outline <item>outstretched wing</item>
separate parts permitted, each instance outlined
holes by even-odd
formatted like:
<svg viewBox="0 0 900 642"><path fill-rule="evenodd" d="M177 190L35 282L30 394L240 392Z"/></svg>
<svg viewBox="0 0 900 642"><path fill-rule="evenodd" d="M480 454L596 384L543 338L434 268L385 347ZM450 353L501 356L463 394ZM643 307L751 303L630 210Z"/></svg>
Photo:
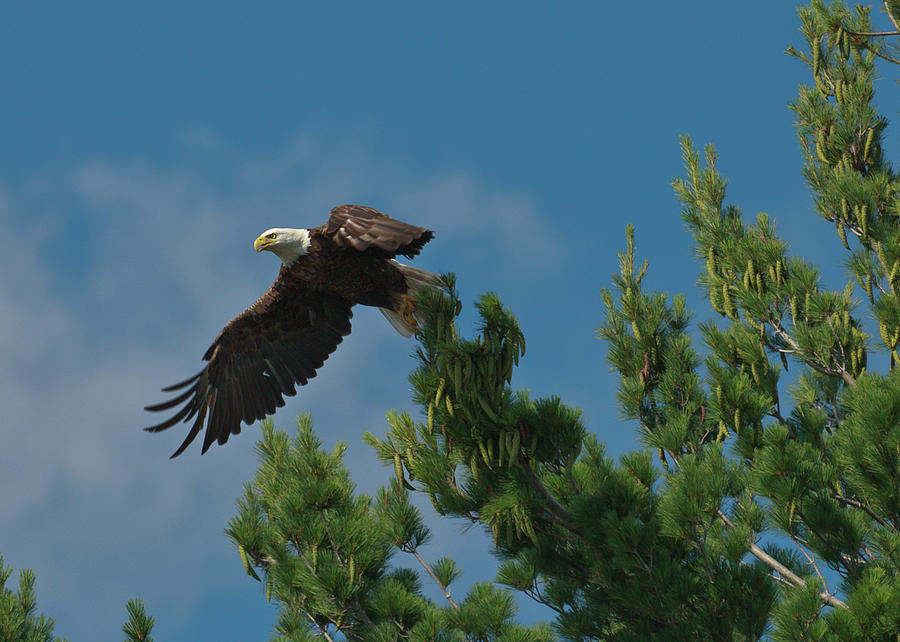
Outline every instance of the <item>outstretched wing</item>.
<svg viewBox="0 0 900 642"><path fill-rule="evenodd" d="M371 248L375 248L390 256L403 255L410 258L418 254L424 245L433 238L434 234L431 230L397 221L374 209L358 205L341 205L332 209L326 227L326 234L332 237L339 246L352 248L359 251L365 251Z"/></svg>
<svg viewBox="0 0 900 642"><path fill-rule="evenodd" d="M152 432L162 431L180 422L193 422L186 438L172 457L179 456L207 424L202 453L215 441L223 445L231 434L240 434L242 421L248 425L272 413L284 404L283 395L296 395L295 384L305 385L351 329L351 304L340 298L325 296L288 284L281 276L258 301L226 325L202 358L210 363L200 372L191 378L163 389L167 392L185 390L166 402L146 407L148 411L164 411L183 404L176 414L160 424L145 429Z"/></svg>

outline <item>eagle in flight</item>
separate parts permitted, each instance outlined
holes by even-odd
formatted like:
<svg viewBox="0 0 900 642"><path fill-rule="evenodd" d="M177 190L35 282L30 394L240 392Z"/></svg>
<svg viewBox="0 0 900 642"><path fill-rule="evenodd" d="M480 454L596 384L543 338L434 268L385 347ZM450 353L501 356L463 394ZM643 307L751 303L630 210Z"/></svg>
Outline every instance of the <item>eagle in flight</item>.
<svg viewBox="0 0 900 642"><path fill-rule="evenodd" d="M296 395L295 385L306 385L351 329L352 306L360 304L379 308L394 328L404 336L411 336L416 328L414 297L422 287L440 288L440 275L399 263L395 256L414 257L433 236L433 231L397 221L371 208L358 205L340 205L331 210L327 223L312 229L272 228L263 233L254 242L255 251L270 250L282 260L280 272L270 287L256 302L225 325L203 356L208 365L192 377L162 390L179 394L166 402L145 407L149 411L165 411L182 405L172 417L145 430L160 432L180 422L192 422L188 434L172 457L180 455L206 425L201 454L214 442L225 444L230 435L240 433L242 421L249 425L284 405L283 395Z"/></svg>

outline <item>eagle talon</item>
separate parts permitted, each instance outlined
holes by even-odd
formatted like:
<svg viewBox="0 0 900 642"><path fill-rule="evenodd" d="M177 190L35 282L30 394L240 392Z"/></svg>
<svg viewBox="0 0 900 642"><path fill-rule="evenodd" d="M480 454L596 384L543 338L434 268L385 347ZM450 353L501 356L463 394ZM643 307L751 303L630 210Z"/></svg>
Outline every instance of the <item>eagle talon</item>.
<svg viewBox="0 0 900 642"><path fill-rule="evenodd" d="M408 326L410 330L417 333L419 329L417 321L415 317L416 305L414 298L404 294L405 295L401 295L401 304L400 308L397 312L406 325Z"/></svg>

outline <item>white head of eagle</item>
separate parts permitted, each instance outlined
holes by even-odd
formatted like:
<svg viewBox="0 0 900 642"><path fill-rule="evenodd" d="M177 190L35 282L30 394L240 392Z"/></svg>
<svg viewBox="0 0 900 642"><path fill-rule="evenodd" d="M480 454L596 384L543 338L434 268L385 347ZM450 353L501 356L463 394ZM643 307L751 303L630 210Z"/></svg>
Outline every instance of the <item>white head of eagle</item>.
<svg viewBox="0 0 900 642"><path fill-rule="evenodd" d="M308 253L310 242L310 233L308 229L282 228L271 228L258 237L254 242L254 247L257 252L268 250L273 252L281 259L285 266L289 266L299 257Z"/></svg>

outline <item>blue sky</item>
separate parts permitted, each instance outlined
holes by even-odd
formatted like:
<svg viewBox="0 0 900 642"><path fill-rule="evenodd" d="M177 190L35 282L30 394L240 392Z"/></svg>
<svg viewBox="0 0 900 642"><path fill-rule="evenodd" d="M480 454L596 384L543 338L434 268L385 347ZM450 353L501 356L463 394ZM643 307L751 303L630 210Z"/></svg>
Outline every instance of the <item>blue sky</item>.
<svg viewBox="0 0 900 642"><path fill-rule="evenodd" d="M37 571L39 608L58 619L56 632L73 640L119 640L128 597L141 596L157 619L157 638L169 640L246 640L267 637L276 615L222 534L242 485L255 472L255 427L200 458L198 447L168 461L184 434L176 429L155 437L139 430L153 419L141 407L163 399L159 388L194 373L217 330L267 288L278 269L277 257L252 252L252 239L271 226L318 226L335 203L360 202L437 231L437 237L414 263L428 270L456 272L465 302L494 289L519 317L529 348L513 383L538 395L557 394L585 411L587 425L617 454L636 446L633 426L620 420L614 403L615 385L593 331L601 320L599 289L609 283L628 222L635 222L639 253L651 260L650 287L687 294L700 320L711 315L694 284L698 272L669 182L680 170L678 134L717 144L730 185L729 198L749 215L767 210L795 252L819 263L835 253L839 243L813 213L787 105L807 75L803 65L782 53L788 44L801 44L793 4L776 0L751 3L662 2L480 3L204 3L13 3L0 23L0 255L0 445L0 549L9 564ZM364 429L383 434L387 409L411 409L407 381L413 344L395 334L376 311L357 310L353 331L317 377L276 415L276 425L291 431L296 414L309 410L326 447L343 438L351 445L345 460L361 491L372 492L390 476L359 438ZM454 556L465 571L454 593L494 575L487 537L463 524L431 521L435 538L425 557ZM522 600L523 621L547 616Z"/></svg>

